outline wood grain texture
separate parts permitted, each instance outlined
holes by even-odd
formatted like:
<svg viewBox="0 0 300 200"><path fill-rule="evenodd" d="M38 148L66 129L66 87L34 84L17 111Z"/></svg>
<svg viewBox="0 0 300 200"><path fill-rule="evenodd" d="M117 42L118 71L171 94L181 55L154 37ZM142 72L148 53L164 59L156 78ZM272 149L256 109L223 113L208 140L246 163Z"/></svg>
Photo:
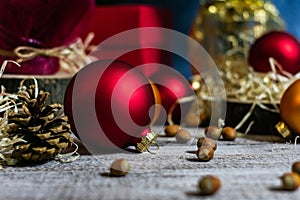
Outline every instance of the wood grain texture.
<svg viewBox="0 0 300 200"><path fill-rule="evenodd" d="M33 76L37 79L39 88L41 90L49 92L50 94L48 101L50 103L63 103L65 90L72 77L71 75L52 75L50 76ZM30 78L32 76L20 75L5 75L0 79L0 84L4 86L5 87L7 92L12 93L13 93L17 92L21 81L26 78ZM32 84L34 82L29 80L27 85Z"/></svg>
<svg viewBox="0 0 300 200"><path fill-rule="evenodd" d="M0 194L1 199L127 199L251 199L299 199L300 191L288 192L279 190L280 182L279 176L286 172L290 171L292 163L300 159L299 154L300 147L289 144L273 142L269 137L265 137L267 141L245 138L239 138L235 141L217 141L218 146L214 159L209 162L198 162L193 152L196 150L195 140L187 145L177 144L175 138L158 137L158 142L161 148L160 152L155 155L147 153L120 153L94 156L84 155L74 162L64 164L54 161L41 165L26 167L7 167L0 171L0 177L1 181ZM197 182L203 175L217 175L222 181L221 189L214 195L206 197L199 196L197 189ZM117 178L107 176L111 162L119 158L126 158L131 166L131 171L124 177Z"/></svg>

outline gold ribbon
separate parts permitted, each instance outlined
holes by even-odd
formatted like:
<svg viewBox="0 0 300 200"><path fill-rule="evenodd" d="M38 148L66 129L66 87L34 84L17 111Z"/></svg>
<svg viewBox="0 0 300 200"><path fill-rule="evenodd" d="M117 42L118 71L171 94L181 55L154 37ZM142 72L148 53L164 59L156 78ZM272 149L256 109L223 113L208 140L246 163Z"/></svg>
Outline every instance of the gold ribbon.
<svg viewBox="0 0 300 200"><path fill-rule="evenodd" d="M72 50L67 46L63 46L50 49L41 49L33 47L25 46L20 46L16 48L13 50L15 56L18 57L18 60L16 61L21 62L26 61L40 56L49 57L56 57L60 58L66 56L70 54Z"/></svg>
<svg viewBox="0 0 300 200"><path fill-rule="evenodd" d="M75 72L82 67L91 62L91 57L86 56L86 50L90 47L89 44L93 38L95 34L90 33L84 42L79 38L69 45L65 45L57 47L51 48L39 48L27 46L17 46L14 50L10 51L2 49L0 49L0 55L3 56L15 58L16 62L20 63L39 57L55 57L59 59L61 67L64 71L70 72Z"/></svg>

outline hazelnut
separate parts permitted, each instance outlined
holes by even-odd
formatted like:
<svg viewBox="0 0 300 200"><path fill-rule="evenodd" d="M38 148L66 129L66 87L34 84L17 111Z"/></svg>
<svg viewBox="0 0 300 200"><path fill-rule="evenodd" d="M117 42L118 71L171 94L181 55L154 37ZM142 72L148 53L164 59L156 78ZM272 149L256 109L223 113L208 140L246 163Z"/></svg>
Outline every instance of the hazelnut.
<svg viewBox="0 0 300 200"><path fill-rule="evenodd" d="M205 133L206 137L216 140L219 139L219 138L221 134L221 129L215 126L210 126L205 129Z"/></svg>
<svg viewBox="0 0 300 200"><path fill-rule="evenodd" d="M217 149L217 145L215 141L216 140L214 140L210 138L199 138L197 142L197 147L199 148L203 146L209 146L213 148L213 150L216 150Z"/></svg>
<svg viewBox="0 0 300 200"><path fill-rule="evenodd" d="M172 124L174 125L170 125L166 126L164 131L166 136L170 137L174 137L180 128L180 126L176 124Z"/></svg>
<svg viewBox="0 0 300 200"><path fill-rule="evenodd" d="M209 160L213 159L214 155L214 151L212 147L208 146L203 146L199 148L196 153L197 156L200 161L211 161Z"/></svg>
<svg viewBox="0 0 300 200"><path fill-rule="evenodd" d="M231 127L227 127L223 128L223 129L221 134L224 140L226 140L231 141L236 139L237 135L237 134L236 130Z"/></svg>
<svg viewBox="0 0 300 200"><path fill-rule="evenodd" d="M290 173L286 173L281 177L282 185L283 189L288 190L296 190L300 185L300 177L297 173L293 172L288 172Z"/></svg>
<svg viewBox="0 0 300 200"><path fill-rule="evenodd" d="M180 129L176 134L176 136L175 137L178 143L183 143L181 144L187 143L190 139L191 141L192 136L189 131L188 131L184 129Z"/></svg>
<svg viewBox="0 0 300 200"><path fill-rule="evenodd" d="M292 166L292 171L299 174L300 176L300 162L298 161L299 162L294 162Z"/></svg>
<svg viewBox="0 0 300 200"><path fill-rule="evenodd" d="M215 176L210 175L206 175L208 176L205 176L201 179L200 180L198 185L200 190L201 194L206 195L211 195L218 191L221 186L221 182L219 178Z"/></svg>
<svg viewBox="0 0 300 200"><path fill-rule="evenodd" d="M125 176L130 170L130 166L127 160L123 158L122 159L118 159L114 161L111 165L110 170L110 174L113 176Z"/></svg>

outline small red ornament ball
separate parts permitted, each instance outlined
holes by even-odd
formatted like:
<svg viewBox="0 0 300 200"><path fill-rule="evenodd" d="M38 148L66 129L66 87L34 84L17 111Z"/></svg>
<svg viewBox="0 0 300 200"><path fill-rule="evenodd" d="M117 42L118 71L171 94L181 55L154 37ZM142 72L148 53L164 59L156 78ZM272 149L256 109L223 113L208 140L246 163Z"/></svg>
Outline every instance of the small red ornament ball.
<svg viewBox="0 0 300 200"><path fill-rule="evenodd" d="M66 89L64 103L65 114L69 117L72 128L74 132L88 148L91 153L101 153L104 151L117 148L124 148L138 141L137 139L145 136L149 131L149 125L154 115L155 109L150 109L156 102L155 96L150 83L143 73L129 65L119 61L109 61L105 60L95 62L88 65L83 68L75 75Z"/></svg>
<svg viewBox="0 0 300 200"><path fill-rule="evenodd" d="M166 116L162 115L162 109L164 109L167 115L170 110L172 106L178 99L189 96L194 95L194 93L191 88L191 86L187 80L180 74L172 69L168 70L163 70L153 75L149 78L155 85L158 89L162 108L159 115L157 120L157 124L164 124L167 120ZM172 114L172 118L174 122L180 124L183 118L187 113L189 109L191 102L187 103L178 104L174 110Z"/></svg>
<svg viewBox="0 0 300 200"><path fill-rule="evenodd" d="M282 66L284 70L291 73L291 74L295 74L300 71L300 45L298 41L295 37L288 33L283 31L272 31L257 39L250 48L249 53L248 61L249 65L253 67L255 71L262 72L267 72L271 71L270 63L269 62L269 58L272 57Z"/></svg>

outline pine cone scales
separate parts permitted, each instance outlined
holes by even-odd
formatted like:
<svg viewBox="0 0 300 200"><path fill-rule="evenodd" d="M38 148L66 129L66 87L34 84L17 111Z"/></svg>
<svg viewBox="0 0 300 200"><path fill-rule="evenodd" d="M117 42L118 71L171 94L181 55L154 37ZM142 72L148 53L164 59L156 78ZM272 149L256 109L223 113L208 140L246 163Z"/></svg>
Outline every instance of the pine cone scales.
<svg viewBox="0 0 300 200"><path fill-rule="evenodd" d="M50 93L46 92L40 91L35 99L35 85L29 86L29 88L18 93L18 99L23 103L21 108L16 112L10 112L8 116L8 123L6 131L10 137L18 136L27 142L16 143L12 156L18 160L35 161L35 162L42 161L51 160L64 149L71 145L73 139L71 136L71 129L66 116L59 116L55 115L62 107L62 105L57 103L56 104L44 105Z"/></svg>

